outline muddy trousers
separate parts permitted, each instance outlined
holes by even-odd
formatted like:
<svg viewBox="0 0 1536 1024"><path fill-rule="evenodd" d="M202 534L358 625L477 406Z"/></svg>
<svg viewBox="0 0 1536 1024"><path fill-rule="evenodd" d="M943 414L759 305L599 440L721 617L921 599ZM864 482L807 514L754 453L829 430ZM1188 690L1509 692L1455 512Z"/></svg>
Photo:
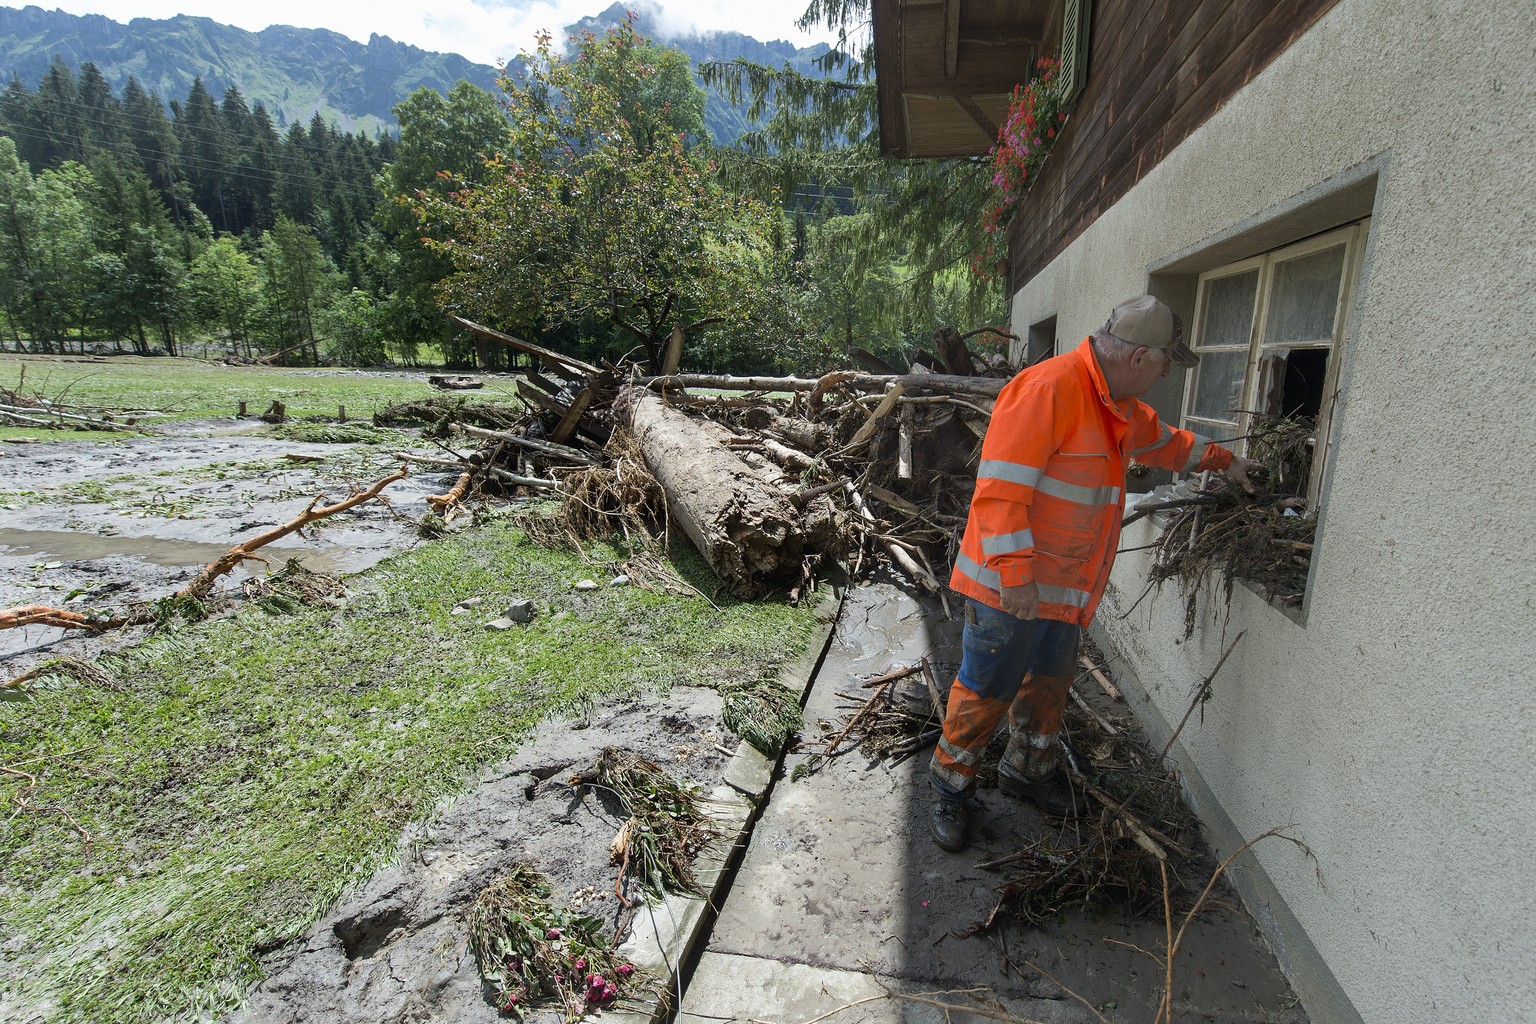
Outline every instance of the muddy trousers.
<svg viewBox="0 0 1536 1024"><path fill-rule="evenodd" d="M967 601L962 664L949 693L943 731L929 766L933 788L952 797L970 794L980 757L1006 713L1011 734L1004 760L1015 776L1034 779L1045 777L1055 770L1064 709L1075 672L1080 627L1052 620L1020 620L976 601Z"/></svg>

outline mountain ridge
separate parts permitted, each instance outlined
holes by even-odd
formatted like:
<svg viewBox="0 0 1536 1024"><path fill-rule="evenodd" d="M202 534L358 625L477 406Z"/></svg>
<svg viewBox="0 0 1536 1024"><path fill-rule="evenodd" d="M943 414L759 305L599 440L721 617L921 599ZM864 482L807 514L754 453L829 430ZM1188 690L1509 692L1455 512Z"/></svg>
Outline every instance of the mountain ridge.
<svg viewBox="0 0 1536 1024"><path fill-rule="evenodd" d="M430 51L374 33L365 44L331 30L274 25L255 33L199 16L180 15L167 19L134 18L126 24L98 14L74 15L30 5L23 8L0 7L0 68L32 89L43 79L56 55L77 72L86 61L94 63L118 95L130 76L165 102L183 99L197 76L215 98L233 85L249 103L262 102L279 127L308 122L316 113L345 132L376 133L394 128L392 108L421 85L445 94L461 79L494 91L498 68L451 53ZM783 40L765 42L733 31L658 38L655 6L632 6L637 31L686 54L695 65L706 60L730 60L740 56L762 63L783 63L807 71L826 44L801 48ZM713 91L706 105L705 121L717 143L730 143L748 127L741 112ZM623 21L627 6L617 3L566 28L570 31L602 31Z"/></svg>

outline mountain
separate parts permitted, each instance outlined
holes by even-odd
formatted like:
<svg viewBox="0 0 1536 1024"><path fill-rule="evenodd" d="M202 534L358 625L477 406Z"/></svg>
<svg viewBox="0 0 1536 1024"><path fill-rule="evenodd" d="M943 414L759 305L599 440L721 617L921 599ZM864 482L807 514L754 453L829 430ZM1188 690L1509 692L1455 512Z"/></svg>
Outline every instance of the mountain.
<svg viewBox="0 0 1536 1024"><path fill-rule="evenodd" d="M317 112L343 130L369 132L393 122L391 108L421 85L446 93L460 78L493 89L497 70L454 54L434 53L375 34L365 45L328 30L272 26L256 34L204 18L181 15L167 20L135 19L125 26L100 15L77 16L32 6L21 9L0 8L0 68L35 88L57 54L76 71L84 61L94 62L118 95L130 76L165 101L183 99L198 75L212 95L219 98L231 84L239 88L249 103L262 102L279 126L306 122Z"/></svg>
<svg viewBox="0 0 1536 1024"><path fill-rule="evenodd" d="M680 35L665 33L659 26L658 5L641 0L632 0L628 3L615 3L600 14L584 18L567 28L572 34L588 31L598 35L623 24L627 14L633 17L636 31L663 46L679 50L689 57L695 67L708 62L730 62L740 57L751 62L774 68L786 66L808 76L822 75L813 62L830 49L826 44L798 48L786 40L764 41L736 32L715 32ZM742 110L733 107L724 96L711 89L704 114L706 124L716 144L727 145L752 127Z"/></svg>
<svg viewBox="0 0 1536 1024"><path fill-rule="evenodd" d="M307 122L317 113L346 132L372 132L393 127L392 108L421 85L445 93L460 79L494 90L497 69L454 54L431 52L375 34L364 44L329 30L273 26L255 33L199 17L182 15L167 20L135 19L125 25L99 15L74 15L30 5L22 9L0 8L0 70L34 89L57 55L76 71L84 61L94 62L118 95L130 76L165 101L183 100L196 76L216 99L231 85L238 87L248 103L262 102L280 128ZM827 47L798 48L785 41L763 42L735 32L698 34L667 39L658 32L654 9L641 5L635 28L662 44L682 50L694 63L742 57L774 66L786 64L809 73L811 61ZM729 144L748 127L744 115L718 95L711 94L705 110L705 120L716 143ZM601 32L624 21L626 6L616 3L600 14L583 19L568 30Z"/></svg>

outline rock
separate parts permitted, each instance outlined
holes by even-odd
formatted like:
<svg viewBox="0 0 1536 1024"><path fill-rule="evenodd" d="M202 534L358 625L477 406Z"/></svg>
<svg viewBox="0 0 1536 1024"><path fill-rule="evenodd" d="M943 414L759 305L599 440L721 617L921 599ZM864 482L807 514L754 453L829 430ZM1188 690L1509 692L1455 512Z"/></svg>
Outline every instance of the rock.
<svg viewBox="0 0 1536 1024"><path fill-rule="evenodd" d="M588 579L584 579L574 585L574 589L578 591L589 591L597 589L598 585L595 581Z"/></svg>
<svg viewBox="0 0 1536 1024"><path fill-rule="evenodd" d="M503 617L486 622L484 629L494 631L500 631L512 628L516 623L512 619Z"/></svg>
<svg viewBox="0 0 1536 1024"><path fill-rule="evenodd" d="M466 614L472 609L483 603L484 597L473 597L461 601L454 605L450 613L451 615L458 616Z"/></svg>
<svg viewBox="0 0 1536 1024"><path fill-rule="evenodd" d="M619 575L610 581L609 587L620 587L630 585L632 579L627 575Z"/></svg>
<svg viewBox="0 0 1536 1024"><path fill-rule="evenodd" d="M536 609L533 601L526 599L519 599L508 605L504 613L505 617L515 622L525 623L533 620L536 614Z"/></svg>

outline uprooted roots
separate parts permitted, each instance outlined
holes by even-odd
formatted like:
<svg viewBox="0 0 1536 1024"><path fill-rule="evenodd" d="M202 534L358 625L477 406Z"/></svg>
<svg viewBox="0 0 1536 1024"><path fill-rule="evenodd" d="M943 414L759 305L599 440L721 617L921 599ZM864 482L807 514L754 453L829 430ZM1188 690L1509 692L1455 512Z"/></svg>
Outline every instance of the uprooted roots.
<svg viewBox="0 0 1536 1024"><path fill-rule="evenodd" d="M613 793L629 816L610 847L611 859L621 867L615 890L621 901L630 906L626 891L638 889L646 899L660 898L665 892L694 894L700 890L691 865L699 853L722 834L719 828L703 809L695 794L653 763L626 749L605 747L593 767L570 777L570 785L601 787Z"/></svg>
<svg viewBox="0 0 1536 1024"><path fill-rule="evenodd" d="M651 547L657 538L666 536L667 515L664 491L646 466L633 434L616 430L605 449L610 464L562 472L560 490L564 500L554 517L532 513L518 518L535 542L546 545L579 546L582 541L622 537L629 547Z"/></svg>

